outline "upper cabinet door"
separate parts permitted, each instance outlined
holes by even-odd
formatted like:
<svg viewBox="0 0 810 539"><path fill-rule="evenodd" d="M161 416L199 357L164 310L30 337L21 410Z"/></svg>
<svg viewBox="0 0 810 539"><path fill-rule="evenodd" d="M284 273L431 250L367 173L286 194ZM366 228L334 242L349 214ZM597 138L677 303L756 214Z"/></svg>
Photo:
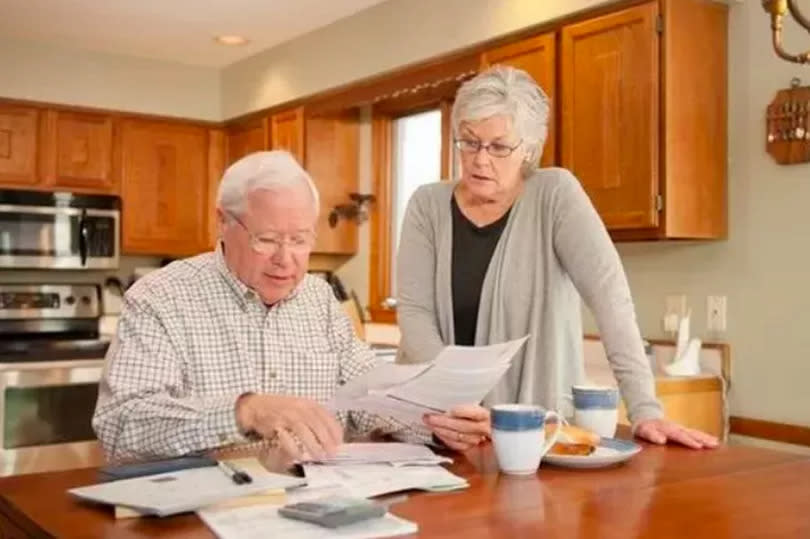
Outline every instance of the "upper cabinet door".
<svg viewBox="0 0 810 539"><path fill-rule="evenodd" d="M561 164L577 176L609 229L653 228L659 224L656 200L659 190L659 36L656 28L657 4L650 3L562 28L562 58L561 81L562 95Z"/></svg>
<svg viewBox="0 0 810 539"><path fill-rule="evenodd" d="M271 147L275 150L282 149L287 150L294 155L302 166L305 162L305 144L304 121L304 112L303 107L298 107L293 109L277 113L272 116L270 121L271 125Z"/></svg>
<svg viewBox="0 0 810 539"><path fill-rule="evenodd" d="M137 120L124 120L122 127L122 193L123 249L125 253L155 254L174 256L183 256L205 250L209 241L206 214L208 208L208 133L205 128L177 123Z"/></svg>
<svg viewBox="0 0 810 539"><path fill-rule="evenodd" d="M12 105L0 104L0 187L30 187L36 185L39 181L38 175L37 158L39 111L33 108Z"/></svg>
<svg viewBox="0 0 810 539"><path fill-rule="evenodd" d="M358 226L356 220L342 218L332 225L329 221L330 212L339 205L351 204L350 193L358 192L358 147L359 119L356 111L333 116L313 117L307 119L306 128L307 161L306 167L318 189L320 197L320 210L317 226L317 242L313 252L337 254L354 254L358 248Z"/></svg>
<svg viewBox="0 0 810 539"><path fill-rule="evenodd" d="M540 163L542 167L556 164L556 150L555 131L554 98L556 94L556 53L555 34L549 33L511 44L483 53L482 58L482 69L497 64L507 65L524 70L535 79L551 100L551 107L548 125L549 130Z"/></svg>
<svg viewBox="0 0 810 539"><path fill-rule="evenodd" d="M46 114L43 154L44 182L49 188L108 193L119 193L119 179L114 166L114 121L112 116L100 114L49 110Z"/></svg>
<svg viewBox="0 0 810 539"><path fill-rule="evenodd" d="M269 138L270 138L268 122L267 118L261 118L246 124L240 124L228 127L227 134L227 164L230 165L242 157L254 152L270 149Z"/></svg>

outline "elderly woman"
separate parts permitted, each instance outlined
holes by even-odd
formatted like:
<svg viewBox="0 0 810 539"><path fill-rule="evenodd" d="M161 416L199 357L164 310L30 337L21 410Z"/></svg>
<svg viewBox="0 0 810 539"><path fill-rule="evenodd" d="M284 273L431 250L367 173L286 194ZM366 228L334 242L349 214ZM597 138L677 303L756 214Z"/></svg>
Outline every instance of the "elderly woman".
<svg viewBox="0 0 810 539"><path fill-rule="evenodd" d="M446 344L486 345L530 335L527 343L487 400L488 404L510 402L533 403L568 414L572 411L571 386L584 381L580 295L593 312L636 435L658 444L672 440L693 448L716 447L716 438L665 420L654 391L654 379L645 356L628 284L617 253L595 209L576 178L567 169L536 167L548 132L549 100L526 72L507 67L493 67L464 84L458 92L452 113L452 126L462 165L459 181L424 185L412 196L406 213L398 253L398 320L402 333L400 362L430 362ZM462 450L479 442L487 433L488 417L480 407L466 407L448 415L428 415L424 421L445 444Z"/></svg>

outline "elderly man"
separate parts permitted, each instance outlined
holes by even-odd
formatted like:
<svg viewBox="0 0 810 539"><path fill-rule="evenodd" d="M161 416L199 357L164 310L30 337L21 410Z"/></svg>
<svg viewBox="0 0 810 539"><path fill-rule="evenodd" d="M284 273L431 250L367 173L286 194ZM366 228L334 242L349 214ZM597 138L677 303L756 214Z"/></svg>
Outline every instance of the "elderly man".
<svg viewBox="0 0 810 539"><path fill-rule="evenodd" d="M217 210L219 245L214 252L178 261L139 280L126 294L117 335L110 347L93 425L110 461L181 455L256 438L275 438L288 456L296 457L305 452L317 457L332 453L343 438L343 424L358 431L396 430L395 423L358 412L338 418L322 405L332 397L338 385L371 369L375 358L367 346L356 338L349 320L324 281L306 274L314 241L319 197L312 180L286 151L252 153L229 167L219 187ZM487 411L472 405L453 417L442 417L433 431L443 439L449 427L455 430L450 445L461 450L480 441L490 431Z"/></svg>

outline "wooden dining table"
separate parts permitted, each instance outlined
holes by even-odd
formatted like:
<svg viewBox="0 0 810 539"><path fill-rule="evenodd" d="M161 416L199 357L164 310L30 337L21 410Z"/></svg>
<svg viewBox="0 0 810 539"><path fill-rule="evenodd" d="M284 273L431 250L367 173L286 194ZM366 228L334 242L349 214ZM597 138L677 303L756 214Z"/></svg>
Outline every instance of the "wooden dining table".
<svg viewBox="0 0 810 539"><path fill-rule="evenodd" d="M543 464L534 476L507 476L499 473L493 449L489 443L459 455L448 469L468 479L469 489L445 493L410 493L405 500L390 507L392 513L419 524L419 537L456 538L618 538L810 538L810 457L744 446L724 446L714 450L694 451L679 447L643 444L643 450L623 465L591 470L557 468ZM163 518L149 517L115 520L111 508L80 502L66 493L67 489L97 482L97 469L91 468L0 478L0 539L31 537L134 538L157 537L200 538L213 536L195 514L187 514Z"/></svg>

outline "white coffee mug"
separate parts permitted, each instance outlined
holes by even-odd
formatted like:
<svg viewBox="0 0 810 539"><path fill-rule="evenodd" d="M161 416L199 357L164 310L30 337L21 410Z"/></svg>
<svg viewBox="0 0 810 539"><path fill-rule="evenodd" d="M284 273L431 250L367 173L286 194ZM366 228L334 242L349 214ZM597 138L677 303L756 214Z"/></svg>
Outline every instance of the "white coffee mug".
<svg viewBox="0 0 810 539"><path fill-rule="evenodd" d="M618 404L619 396L618 391L615 387L587 386L573 386L572 391L574 406L574 424L597 434L601 437L608 438L614 437L618 419Z"/></svg>
<svg viewBox="0 0 810 539"><path fill-rule="evenodd" d="M494 405L491 410L492 437L499 469L506 474L523 475L536 473L542 458L557 440L560 432L560 420L558 414L535 405L519 404ZM557 425L549 440L545 440L545 421L552 418L557 419Z"/></svg>

